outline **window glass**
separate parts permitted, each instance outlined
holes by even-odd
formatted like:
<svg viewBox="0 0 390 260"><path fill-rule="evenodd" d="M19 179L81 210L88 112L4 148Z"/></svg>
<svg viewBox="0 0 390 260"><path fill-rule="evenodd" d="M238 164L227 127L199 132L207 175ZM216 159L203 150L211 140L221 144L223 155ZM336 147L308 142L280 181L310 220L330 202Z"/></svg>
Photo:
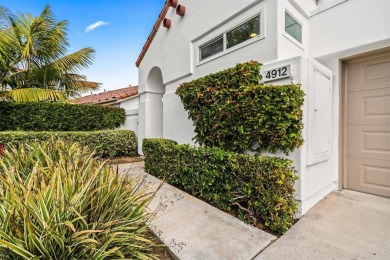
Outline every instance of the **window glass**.
<svg viewBox="0 0 390 260"><path fill-rule="evenodd" d="M286 12L285 15L285 31L291 36L299 42L302 43L302 26L293 18Z"/></svg>
<svg viewBox="0 0 390 260"><path fill-rule="evenodd" d="M200 47L200 60L202 60L213 55L222 51L223 51L223 36L221 35L216 39Z"/></svg>
<svg viewBox="0 0 390 260"><path fill-rule="evenodd" d="M226 33L227 44L227 48L233 47L234 46L247 40L255 37L259 35L260 35L260 15L259 15L231 30Z"/></svg>

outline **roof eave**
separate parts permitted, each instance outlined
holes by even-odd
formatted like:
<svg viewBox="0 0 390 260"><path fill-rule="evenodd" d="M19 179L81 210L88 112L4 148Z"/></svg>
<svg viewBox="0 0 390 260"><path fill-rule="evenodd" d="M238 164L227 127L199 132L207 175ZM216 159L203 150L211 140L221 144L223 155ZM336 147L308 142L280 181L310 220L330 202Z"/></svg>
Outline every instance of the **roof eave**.
<svg viewBox="0 0 390 260"><path fill-rule="evenodd" d="M136 64L137 69L139 67L142 61L152 42L166 14L169 8L169 6L168 1L166 1L160 14L155 24L154 25L152 30L147 39L139 56L135 64Z"/></svg>
<svg viewBox="0 0 390 260"><path fill-rule="evenodd" d="M118 99L114 102L117 103L118 103L129 100L129 99L133 99L134 98L139 97L139 94L135 94L137 95L133 95L122 99Z"/></svg>

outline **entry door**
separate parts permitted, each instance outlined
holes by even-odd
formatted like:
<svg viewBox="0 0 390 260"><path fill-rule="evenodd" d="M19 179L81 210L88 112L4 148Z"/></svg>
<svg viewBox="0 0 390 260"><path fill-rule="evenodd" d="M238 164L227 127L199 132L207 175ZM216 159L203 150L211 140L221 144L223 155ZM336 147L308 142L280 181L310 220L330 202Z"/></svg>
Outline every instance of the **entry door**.
<svg viewBox="0 0 390 260"><path fill-rule="evenodd" d="M384 54L372 56L368 58L351 62L347 64L347 152L346 156L347 178L347 188L382 196L390 197L390 51Z"/></svg>

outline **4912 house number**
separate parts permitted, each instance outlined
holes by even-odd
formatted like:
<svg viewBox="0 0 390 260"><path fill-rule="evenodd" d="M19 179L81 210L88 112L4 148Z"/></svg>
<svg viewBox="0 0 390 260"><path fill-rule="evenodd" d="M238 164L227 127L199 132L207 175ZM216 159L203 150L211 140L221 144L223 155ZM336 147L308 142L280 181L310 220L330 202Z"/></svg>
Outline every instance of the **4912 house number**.
<svg viewBox="0 0 390 260"><path fill-rule="evenodd" d="M290 77L291 73L291 67L290 65L286 65L286 66L281 67L266 71L263 72L263 81L270 81L279 79L283 78L287 78Z"/></svg>

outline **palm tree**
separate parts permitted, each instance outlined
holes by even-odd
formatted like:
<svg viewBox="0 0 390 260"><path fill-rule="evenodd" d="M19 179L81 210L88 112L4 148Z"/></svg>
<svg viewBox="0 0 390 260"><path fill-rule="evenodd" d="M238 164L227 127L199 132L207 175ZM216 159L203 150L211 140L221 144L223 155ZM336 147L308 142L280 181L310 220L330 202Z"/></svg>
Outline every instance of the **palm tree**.
<svg viewBox="0 0 390 260"><path fill-rule="evenodd" d="M0 98L19 102L53 100L61 100L80 95L80 94L99 89L100 83L87 81L85 76L78 74L79 70L86 68L92 63L95 51L91 48L84 48L71 54L67 54L69 43L67 39L67 28L68 22L64 20L57 23L49 5L47 5L39 16L36 17L30 14L20 14L16 16L11 13L4 7L0 6Z"/></svg>

